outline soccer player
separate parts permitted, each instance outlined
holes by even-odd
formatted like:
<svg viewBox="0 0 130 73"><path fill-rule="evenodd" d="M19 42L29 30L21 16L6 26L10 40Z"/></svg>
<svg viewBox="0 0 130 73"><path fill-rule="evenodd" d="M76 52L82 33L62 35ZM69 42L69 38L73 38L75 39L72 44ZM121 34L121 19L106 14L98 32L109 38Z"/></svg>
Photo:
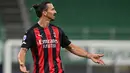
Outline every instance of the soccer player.
<svg viewBox="0 0 130 73"><path fill-rule="evenodd" d="M20 51L18 55L18 59L20 66L20 68L21 72L25 73L29 73L29 71L27 71L25 64L25 58L27 50L30 49L32 53L32 55L34 62L34 66L33 73L64 73L64 71L62 67L62 64L60 56L60 49L61 47L65 48L72 53L81 57L88 58L92 60L94 62L100 64L104 64L100 57L103 57L103 54L95 54L89 53L81 48L71 43L71 42L65 34L62 29L56 26L57 25L50 24L50 21L54 20L55 18L56 11L52 3L47 1L39 4L34 5L33 7L35 10L36 14L39 18L39 21L28 30L25 34L23 38L23 39Z"/></svg>

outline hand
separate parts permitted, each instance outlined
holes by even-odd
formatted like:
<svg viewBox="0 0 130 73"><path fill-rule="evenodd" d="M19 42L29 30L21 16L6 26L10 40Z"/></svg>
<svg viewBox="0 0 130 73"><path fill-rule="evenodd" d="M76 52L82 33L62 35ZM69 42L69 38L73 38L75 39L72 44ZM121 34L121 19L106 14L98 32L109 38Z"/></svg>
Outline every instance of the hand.
<svg viewBox="0 0 130 73"><path fill-rule="evenodd" d="M89 58L94 62L100 64L104 65L104 63L102 59L100 58L104 56L104 54L89 54L88 57Z"/></svg>
<svg viewBox="0 0 130 73"><path fill-rule="evenodd" d="M20 68L21 72L25 73L29 73L29 70L28 72L25 65L20 65Z"/></svg>

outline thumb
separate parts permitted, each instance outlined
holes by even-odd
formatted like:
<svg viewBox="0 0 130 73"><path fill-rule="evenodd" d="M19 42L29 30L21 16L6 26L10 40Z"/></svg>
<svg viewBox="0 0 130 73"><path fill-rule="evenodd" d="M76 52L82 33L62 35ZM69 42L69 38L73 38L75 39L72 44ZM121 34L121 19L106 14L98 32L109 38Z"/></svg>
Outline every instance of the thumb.
<svg viewBox="0 0 130 73"><path fill-rule="evenodd" d="M29 73L29 71L25 71L27 72L23 72L25 73Z"/></svg>
<svg viewBox="0 0 130 73"><path fill-rule="evenodd" d="M105 55L103 54L98 54L99 57L103 57Z"/></svg>
<svg viewBox="0 0 130 73"><path fill-rule="evenodd" d="M26 72L29 73L29 71Z"/></svg>

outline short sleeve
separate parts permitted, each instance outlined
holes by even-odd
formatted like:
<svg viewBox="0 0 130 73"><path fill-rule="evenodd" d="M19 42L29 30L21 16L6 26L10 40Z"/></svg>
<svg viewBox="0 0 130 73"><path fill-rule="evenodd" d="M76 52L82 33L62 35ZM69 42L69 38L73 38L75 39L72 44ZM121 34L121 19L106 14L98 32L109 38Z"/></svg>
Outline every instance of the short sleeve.
<svg viewBox="0 0 130 73"><path fill-rule="evenodd" d="M27 48L28 49L32 47L33 41L32 35L31 32L26 32L23 37L22 41L22 45L20 46L23 48Z"/></svg>
<svg viewBox="0 0 130 73"><path fill-rule="evenodd" d="M71 42L68 38L68 36L66 36L64 32L62 31L64 30L60 30L61 34L60 32L61 36L60 34L61 39L60 37L61 41L60 39L61 43L61 47L65 48L68 47Z"/></svg>

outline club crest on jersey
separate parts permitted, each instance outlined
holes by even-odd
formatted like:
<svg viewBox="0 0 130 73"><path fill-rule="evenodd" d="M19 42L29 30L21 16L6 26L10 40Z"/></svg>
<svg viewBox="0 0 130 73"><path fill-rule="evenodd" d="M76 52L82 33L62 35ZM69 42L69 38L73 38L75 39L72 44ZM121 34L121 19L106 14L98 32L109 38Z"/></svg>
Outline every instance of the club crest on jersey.
<svg viewBox="0 0 130 73"><path fill-rule="evenodd" d="M54 37L56 38L56 34L57 33L53 32Z"/></svg>

